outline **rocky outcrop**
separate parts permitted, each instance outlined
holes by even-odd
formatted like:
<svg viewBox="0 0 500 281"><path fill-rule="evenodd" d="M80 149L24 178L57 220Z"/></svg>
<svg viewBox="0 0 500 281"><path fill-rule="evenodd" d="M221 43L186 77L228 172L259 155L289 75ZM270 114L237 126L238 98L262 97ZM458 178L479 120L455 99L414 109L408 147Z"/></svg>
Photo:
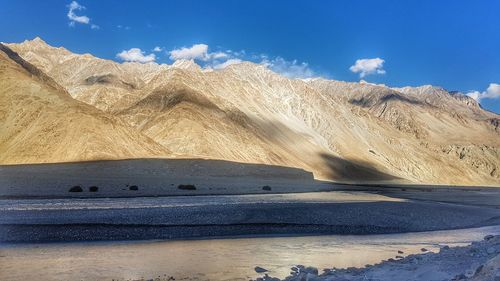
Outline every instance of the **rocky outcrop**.
<svg viewBox="0 0 500 281"><path fill-rule="evenodd" d="M291 274L283 279L272 277L266 274L262 277L257 278L256 281L293 281L312 280L316 281L337 280L350 280L354 281L371 280L378 280L395 281L403 280L414 281L427 280L431 281L444 280L458 281L459 280L491 281L500 279L500 236L487 235L483 241L475 242L471 245L460 247L453 247L445 246L441 247L439 253L427 252L420 254L413 254L405 257L399 256L395 259L391 258L374 265L367 265L363 268L338 268L324 269L320 275L315 267L306 267L302 265L295 266L291 268Z"/></svg>

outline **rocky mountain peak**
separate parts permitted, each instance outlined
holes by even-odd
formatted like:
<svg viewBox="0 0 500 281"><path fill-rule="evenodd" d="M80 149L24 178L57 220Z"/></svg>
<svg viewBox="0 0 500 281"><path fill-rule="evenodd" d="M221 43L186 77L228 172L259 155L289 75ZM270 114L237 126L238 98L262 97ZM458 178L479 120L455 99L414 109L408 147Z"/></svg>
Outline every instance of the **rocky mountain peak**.
<svg viewBox="0 0 500 281"><path fill-rule="evenodd" d="M202 69L201 68L193 59L188 60L184 59L180 59L182 60L176 60L171 66L175 68L178 68L186 70L198 71Z"/></svg>

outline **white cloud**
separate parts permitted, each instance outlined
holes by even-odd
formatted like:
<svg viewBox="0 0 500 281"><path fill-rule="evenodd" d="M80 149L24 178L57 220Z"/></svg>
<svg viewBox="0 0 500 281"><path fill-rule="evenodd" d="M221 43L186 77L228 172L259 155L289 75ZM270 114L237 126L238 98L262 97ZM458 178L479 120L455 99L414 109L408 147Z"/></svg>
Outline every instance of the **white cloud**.
<svg viewBox="0 0 500 281"><path fill-rule="evenodd" d="M164 50L164 48L157 46L152 50L155 52L160 52Z"/></svg>
<svg viewBox="0 0 500 281"><path fill-rule="evenodd" d="M176 60L187 59L185 60L196 59L207 60L208 54L208 45L204 44L194 44L193 46L189 47L190 48L184 47L179 49L175 49L169 52L170 56L170 59L175 61Z"/></svg>
<svg viewBox="0 0 500 281"><path fill-rule="evenodd" d="M88 17L84 15L79 15L75 14L75 11L82 11L86 9L86 8L75 1L73 1L66 7L68 7L68 11L67 16L69 20L69 27L73 27L77 24L76 23L90 25L90 28L96 30L100 29L100 26L99 26L95 24L90 24L90 23L91 19Z"/></svg>
<svg viewBox="0 0 500 281"><path fill-rule="evenodd" d="M211 61L225 59L229 59L233 57L232 52L228 50L226 51L221 51L210 53L208 51L209 47L205 44L195 44L190 47L184 47L177 49L172 50L169 52L171 60L179 60L183 59L187 60L196 59L194 60ZM220 63L219 61L214 63Z"/></svg>
<svg viewBox="0 0 500 281"><path fill-rule="evenodd" d="M238 57L241 53L235 53L229 50L213 52L209 52L209 47L205 44L195 44L190 47L184 47L177 49L172 50L169 52L170 56L170 59L175 61L182 60L198 60L204 62L203 67L210 69L222 69L230 65L235 64L242 62L242 60Z"/></svg>
<svg viewBox="0 0 500 281"><path fill-rule="evenodd" d="M481 98L481 93L478 91L473 91L466 94L466 95L479 102Z"/></svg>
<svg viewBox="0 0 500 281"><path fill-rule="evenodd" d="M80 16L75 14L75 11L81 11L86 9L86 8L75 1L73 1L67 6L68 8L67 18L70 20L69 25L74 27L75 23L85 24L89 24L90 22L90 18L84 15L80 15ZM98 27L97 25L92 25L91 28L96 29L95 27L99 28Z"/></svg>
<svg viewBox="0 0 500 281"><path fill-rule="evenodd" d="M223 52L217 52L215 53L207 54L210 59L217 59L226 58L230 56L227 53Z"/></svg>
<svg viewBox="0 0 500 281"><path fill-rule="evenodd" d="M474 91L467 93L467 97L468 96L479 102L483 99L493 99L500 98L500 84L494 83L490 83L489 87L485 91L481 92L477 91Z"/></svg>
<svg viewBox="0 0 500 281"><path fill-rule="evenodd" d="M85 7L81 5L77 2L76 1L72 1L68 6L69 10L67 15L71 22L70 23L70 24L76 22L84 24L89 24L90 20L90 18L86 16L77 16L74 12L77 10L82 10L86 9Z"/></svg>
<svg viewBox="0 0 500 281"><path fill-rule="evenodd" d="M242 62L242 60L240 59L232 58L234 59L229 59L222 63L218 63L212 66L214 67L211 68L216 69L222 69L230 65L237 64Z"/></svg>
<svg viewBox="0 0 500 281"><path fill-rule="evenodd" d="M154 62L156 58L155 54L153 54L145 55L145 52L138 48L132 48L129 50L124 50L121 52L117 54L117 57L125 61L131 62L135 62L144 63Z"/></svg>
<svg viewBox="0 0 500 281"><path fill-rule="evenodd" d="M375 58L371 59L360 59L356 60L355 64L350 67L349 70L355 73L359 73L360 78L362 78L366 76L366 75L375 74L385 74L386 72L383 68L384 60L380 58Z"/></svg>
<svg viewBox="0 0 500 281"><path fill-rule="evenodd" d="M129 26L117 25L118 30L119 29L130 30L131 28Z"/></svg>
<svg viewBox="0 0 500 281"><path fill-rule="evenodd" d="M277 57L271 60L269 60L266 55L262 55L263 61L262 59L261 63L271 70L289 78L310 78L316 76L315 72L310 68L308 64L304 62L298 64L297 60L288 61L281 57Z"/></svg>
<svg viewBox="0 0 500 281"><path fill-rule="evenodd" d="M202 61L202 67L210 69L222 69L230 65L241 63L246 59L265 65L268 68L273 71L290 78L310 78L318 75L310 68L308 64L304 62L300 63L297 60L289 61L281 57L278 57L271 59L265 55L247 55L244 50L239 51L225 50L214 52L209 52L209 46L205 44L195 44L190 47L183 47L169 51L170 59L175 61L180 60L195 60Z"/></svg>

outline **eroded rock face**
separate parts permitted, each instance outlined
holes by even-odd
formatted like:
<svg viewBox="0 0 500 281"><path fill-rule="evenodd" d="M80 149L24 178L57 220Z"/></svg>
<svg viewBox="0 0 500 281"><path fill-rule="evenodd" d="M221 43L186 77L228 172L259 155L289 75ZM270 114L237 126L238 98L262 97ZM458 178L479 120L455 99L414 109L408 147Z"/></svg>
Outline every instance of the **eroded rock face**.
<svg viewBox="0 0 500 281"><path fill-rule="evenodd" d="M9 44L21 57L42 71L73 98L90 106L89 114L118 122L115 128L126 128L131 137L146 138L139 146L149 148L138 153L129 140L127 154L147 157L177 155L299 167L312 172L317 178L351 182L381 181L476 185L499 185L500 147L498 124L499 116L484 110L473 100L462 94L432 86L393 88L365 83L351 83L324 79L292 80L279 75L261 65L245 62L215 71L206 71L190 61L177 62L173 65L126 63L121 64L91 56L75 54L63 48L51 47L39 38L19 44ZM50 162L63 161L56 156L32 158L10 156L9 162L22 163L33 161ZM5 114L19 113L29 100L19 100L14 107L3 108ZM125 154L110 152L99 157L105 159L122 159ZM75 151L74 159L87 160L96 155ZM104 133L94 137L97 144L109 138ZM8 131L0 141L0 150L7 148L2 142L10 137ZM41 140L47 138L43 132L37 135ZM17 130L27 133L22 125ZM47 115L39 108L41 116Z"/></svg>

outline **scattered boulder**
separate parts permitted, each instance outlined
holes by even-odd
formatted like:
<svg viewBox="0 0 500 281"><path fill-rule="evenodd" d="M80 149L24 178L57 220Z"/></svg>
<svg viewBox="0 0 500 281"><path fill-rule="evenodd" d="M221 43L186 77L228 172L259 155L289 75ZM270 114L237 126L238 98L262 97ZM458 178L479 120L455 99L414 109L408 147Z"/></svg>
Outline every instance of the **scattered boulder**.
<svg viewBox="0 0 500 281"><path fill-rule="evenodd" d="M259 273L263 273L268 271L267 269L257 266L254 268L255 272Z"/></svg>
<svg viewBox="0 0 500 281"><path fill-rule="evenodd" d="M453 281L464 280L468 278L464 275L466 274L461 273L463 274L460 274L454 277L451 281Z"/></svg>
<svg viewBox="0 0 500 281"><path fill-rule="evenodd" d="M451 248L447 245L444 246L439 250L444 251L448 250Z"/></svg>
<svg viewBox="0 0 500 281"><path fill-rule="evenodd" d="M427 252L429 250L425 248L421 248L422 253L423 252Z"/></svg>
<svg viewBox="0 0 500 281"><path fill-rule="evenodd" d="M495 237L492 235L488 235L484 237L484 240L488 241L489 240Z"/></svg>
<svg viewBox="0 0 500 281"><path fill-rule="evenodd" d="M191 184L180 184L179 186L178 184L178 189L185 190L196 190L196 186Z"/></svg>
<svg viewBox="0 0 500 281"><path fill-rule="evenodd" d="M493 247L489 247L488 249L487 247L487 253L490 254L494 254L496 251L497 250Z"/></svg>
<svg viewBox="0 0 500 281"><path fill-rule="evenodd" d="M134 185L130 186L129 185L129 190L133 191L137 191L138 190L138 186Z"/></svg>
<svg viewBox="0 0 500 281"><path fill-rule="evenodd" d="M271 191L271 187L267 185L265 186L264 187L263 185L262 190L268 191Z"/></svg>
<svg viewBox="0 0 500 281"><path fill-rule="evenodd" d="M404 252L400 250L398 250L398 254L404 254Z"/></svg>
<svg viewBox="0 0 500 281"><path fill-rule="evenodd" d="M318 275L318 269L314 267L310 266L311 267L307 267L302 270L301 271L301 272L305 272L305 273L314 275Z"/></svg>
<svg viewBox="0 0 500 281"><path fill-rule="evenodd" d="M89 188L89 192L97 192L98 191L98 187L96 186L90 186Z"/></svg>
<svg viewBox="0 0 500 281"><path fill-rule="evenodd" d="M74 186L70 188L69 191L70 192L83 192L83 190L81 186Z"/></svg>

